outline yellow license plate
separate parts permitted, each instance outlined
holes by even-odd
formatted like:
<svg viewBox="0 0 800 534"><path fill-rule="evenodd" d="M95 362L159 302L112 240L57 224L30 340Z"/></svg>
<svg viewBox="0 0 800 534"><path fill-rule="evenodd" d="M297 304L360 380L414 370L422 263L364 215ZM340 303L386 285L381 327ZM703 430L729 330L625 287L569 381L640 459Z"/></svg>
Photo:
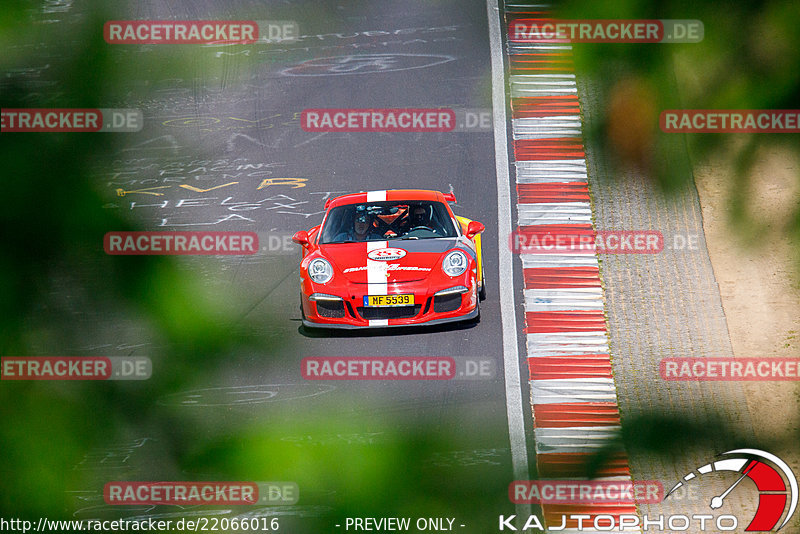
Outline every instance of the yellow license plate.
<svg viewBox="0 0 800 534"><path fill-rule="evenodd" d="M396 295L382 295L364 296L364 306L371 307L409 306L414 306L414 294L398 294Z"/></svg>

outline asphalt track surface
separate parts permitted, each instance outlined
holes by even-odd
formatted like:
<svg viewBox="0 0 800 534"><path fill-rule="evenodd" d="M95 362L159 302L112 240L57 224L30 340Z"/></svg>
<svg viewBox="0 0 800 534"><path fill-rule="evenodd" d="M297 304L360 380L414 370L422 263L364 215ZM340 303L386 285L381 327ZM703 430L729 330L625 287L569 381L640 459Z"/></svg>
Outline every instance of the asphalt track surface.
<svg viewBox="0 0 800 534"><path fill-rule="evenodd" d="M211 421L214 429L197 448L211 456L218 447L258 444L266 461L252 467L252 480L300 480L301 501L298 505L265 507L245 512L251 516L282 517L289 532L333 532L331 513L355 494L369 500L358 511L384 517L400 514L411 498L437 501L443 514L467 525L461 532L496 531L497 515L515 512L506 492L513 475L504 380L497 257L507 238L499 234L494 135L492 131L433 133L312 133L300 128L299 113L306 108L492 108L491 66L485 1L352 2L345 5L307 1L263 2L108 2L107 16L113 19L151 19L296 20L304 37L300 42L277 46L199 46L179 52L194 68L190 75L162 71L129 73L126 91L105 107L139 108L144 114L146 128L130 137L110 168L96 168L95 181L108 210L118 211L141 230L255 231L267 248L250 257L186 257L175 260L215 294L228 319L254 325L252 333L274 350L232 355L216 374L196 376L194 382L152 402L182 421ZM456 193L454 212L485 223L484 246L488 291L479 324L358 332L314 332L301 327L298 303L298 249L277 244L295 232L320 223L325 199L339 194L392 188L427 188ZM653 366L670 346L704 354L729 354L730 347L708 261L700 250L684 268L703 274L695 279L670 272L672 254L666 259L610 257L604 267L610 336L621 406L628 414L657 405L680 414L697 406L707 413L724 399L729 416L741 407L741 396L719 387L701 401L687 395L679 398L658 383L637 383L634 368ZM174 472L159 436L138 432L122 442L100 444L73 467L94 479L96 485L69 489L76 496L72 517L190 517L197 509L104 506L96 489L109 480L167 477L178 479L226 478L223 473L184 468ZM493 360L496 374L493 379L465 381L307 382L300 375L300 359L310 356L369 356L461 356ZM683 232L699 228L696 200L691 191L685 197L691 216L660 199L640 198L608 177L588 146L598 227L614 227L623 212L631 228L650 227L653 212ZM660 284L702 296L697 307L667 315L677 338L650 342L631 328L659 329L659 314L682 298L645 295L631 281L650 261L662 261ZM114 332L97 332L91 343L70 347L67 352L90 356L153 356L156 372L159 356L171 350L143 336L136 326L121 322ZM360 470L373 456L391 457L416 493L393 489L393 480ZM677 468L632 455L635 478L674 480ZM159 47L127 48L123 54L159 57ZM313 478L303 466L307 457L328 465ZM530 424L526 367L521 370L526 425ZM73 318L85 330L98 318L82 311ZM591 117L593 87L585 85L582 102ZM519 276L503 282L520 298ZM700 451L683 462L692 465L709 451ZM241 511L218 510L231 518ZM80 15L68 10L52 17Z"/></svg>
<svg viewBox="0 0 800 534"><path fill-rule="evenodd" d="M483 240L488 289L480 323L370 332L314 332L301 327L298 300L298 247L263 250L253 257L181 258L180 263L216 292L230 315L262 325L255 334L279 347L278 353L239 355L217 376L199 377L195 386L158 400L179 415L223 420L211 440L243 440L238 422L254 421L291 431L269 435L277 451L288 443L302 454L321 454L329 447L332 460L342 447L383 447L392 437L434 433L439 445L409 456L406 469L422 480L421 495L442 500L452 516L467 524L469 533L495 526L497 514L513 512L506 493L512 477L504 392L497 256L505 241L498 234L493 131L430 133L314 133L301 130L298 113L307 108L492 108L486 3L455 0L443 2L358 2L340 6L315 2L202 2L114 4L109 11L115 19L296 19L306 39L285 46L203 47L190 53L199 66L193 78L174 78L167 72L129 79L130 89L114 106L143 110L146 128L132 136L111 169L97 169L97 182L110 210L119 210L142 230L256 231L266 245L321 222L325 199L348 192L394 188L424 188L456 193L455 212L486 224ZM300 359L309 356L466 356L493 360L495 378L475 381L304 382L300 373ZM325 516L328 505L338 503L337 491L321 483L315 487L301 484L301 506L265 509L264 515ZM118 445L129 475L147 473L156 461L149 436L136 436L128 443ZM155 348L147 340L116 336L114 348L97 348L109 355L148 355ZM294 480L291 465L256 470L253 479ZM466 508L462 499L465 484L486 497L482 511ZM364 484L363 492L385 491L390 482L354 476L353 484ZM326 58L347 56L353 70L338 71ZM76 518L89 518L99 510L89 507L76 513ZM114 472L96 465L98 480ZM131 510L149 516L170 510ZM146 47L135 53L159 54L156 48ZM314 416L329 420L317 426ZM393 515L385 507L375 513ZM313 528L307 522L294 528Z"/></svg>

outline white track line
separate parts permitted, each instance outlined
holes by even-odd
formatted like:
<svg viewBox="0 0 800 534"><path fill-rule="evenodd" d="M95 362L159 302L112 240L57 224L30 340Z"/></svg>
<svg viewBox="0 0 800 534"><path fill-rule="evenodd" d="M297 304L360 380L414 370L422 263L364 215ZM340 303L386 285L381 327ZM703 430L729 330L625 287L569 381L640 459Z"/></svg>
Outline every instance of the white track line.
<svg viewBox="0 0 800 534"><path fill-rule="evenodd" d="M492 91L498 212L498 234L501 238L498 249L499 261L499 294L503 339L504 374L509 434L513 475L515 480L528 480L529 469L524 421L522 390L519 367L518 340L513 280L513 257L509 248L502 237L511 235L512 230L511 201L511 183L509 170L504 70L500 16L497 0L487 0L488 25L492 72ZM516 504L517 517L529 517L531 509L530 504Z"/></svg>

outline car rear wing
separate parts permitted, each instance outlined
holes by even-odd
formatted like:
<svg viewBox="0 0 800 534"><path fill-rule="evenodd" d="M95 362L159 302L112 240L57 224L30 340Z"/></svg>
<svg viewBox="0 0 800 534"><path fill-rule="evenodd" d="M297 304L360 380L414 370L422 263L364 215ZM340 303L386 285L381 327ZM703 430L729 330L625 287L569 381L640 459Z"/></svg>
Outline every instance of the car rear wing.
<svg viewBox="0 0 800 534"><path fill-rule="evenodd" d="M443 194L443 198L448 202L456 203L457 201L455 196L454 193L441 193ZM326 201L323 209L327 210L329 207L333 199L329 197Z"/></svg>

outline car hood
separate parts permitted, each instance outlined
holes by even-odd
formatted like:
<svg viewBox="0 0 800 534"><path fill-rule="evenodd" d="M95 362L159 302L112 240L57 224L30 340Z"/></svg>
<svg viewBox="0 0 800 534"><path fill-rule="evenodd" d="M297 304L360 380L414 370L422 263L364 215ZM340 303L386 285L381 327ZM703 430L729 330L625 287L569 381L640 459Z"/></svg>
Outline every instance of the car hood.
<svg viewBox="0 0 800 534"><path fill-rule="evenodd" d="M351 283L404 282L423 280L433 271L440 268L442 254L459 245L459 238L440 239L375 241L364 243L349 243L320 245L320 253L337 267Z"/></svg>

